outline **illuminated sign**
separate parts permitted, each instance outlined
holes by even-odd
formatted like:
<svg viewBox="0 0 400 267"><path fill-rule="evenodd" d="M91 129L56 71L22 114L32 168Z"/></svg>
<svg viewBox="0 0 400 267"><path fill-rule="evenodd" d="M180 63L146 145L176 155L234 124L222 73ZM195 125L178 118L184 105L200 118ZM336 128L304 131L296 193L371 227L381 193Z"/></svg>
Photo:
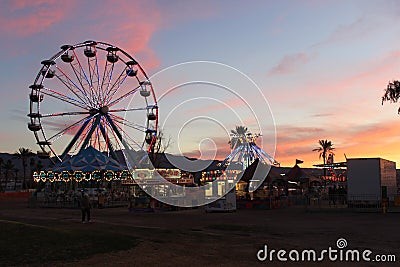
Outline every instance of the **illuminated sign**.
<svg viewBox="0 0 400 267"><path fill-rule="evenodd" d="M162 176L163 178L168 179L177 179L181 178L181 170L177 169L157 169L158 174Z"/></svg>

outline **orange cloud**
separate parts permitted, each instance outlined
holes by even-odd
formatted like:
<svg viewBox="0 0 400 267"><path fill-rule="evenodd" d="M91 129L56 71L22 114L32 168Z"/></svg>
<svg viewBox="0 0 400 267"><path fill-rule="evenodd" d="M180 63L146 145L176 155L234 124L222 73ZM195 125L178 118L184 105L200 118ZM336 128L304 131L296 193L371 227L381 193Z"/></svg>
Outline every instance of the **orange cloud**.
<svg viewBox="0 0 400 267"><path fill-rule="evenodd" d="M303 167L311 167L312 165L322 163L322 159L319 159L319 153L311 150L318 147L318 139L330 139L334 145L335 161L345 161L344 153L348 157L380 157L395 161L400 161L400 154L396 153L400 150L400 125L395 121L387 121L381 123L373 124L366 126L354 127L352 130L345 126L339 126L332 130L327 130L322 128L294 127L278 127L276 159L284 166L289 166L294 165L295 159L300 159L304 161Z"/></svg>

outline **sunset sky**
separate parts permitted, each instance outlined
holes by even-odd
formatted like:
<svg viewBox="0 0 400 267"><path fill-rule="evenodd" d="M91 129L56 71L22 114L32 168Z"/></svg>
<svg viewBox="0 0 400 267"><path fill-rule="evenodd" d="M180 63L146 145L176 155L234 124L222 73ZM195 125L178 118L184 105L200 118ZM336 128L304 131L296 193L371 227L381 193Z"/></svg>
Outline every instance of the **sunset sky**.
<svg viewBox="0 0 400 267"><path fill-rule="evenodd" d="M387 103L381 106L381 97L388 81L400 78L400 1L395 1L226 1L79 1L25 0L25 1L0 1L1 71L0 119L2 123L0 133L0 151L13 152L22 147L38 150L32 134L27 128L29 107L28 90L40 68L40 62L58 52L62 44L74 44L87 40L105 41L120 47L135 57L145 69L149 76L154 76L154 84L160 106L160 123L166 135L174 139L170 151L176 153L178 144L185 155L199 156L198 143L207 148L212 145L207 138L212 139L218 149L217 155L220 159L229 152L227 131L238 125L238 120L232 117L233 111L238 111L240 118L252 132L262 132L264 138L263 147L269 153L274 153L273 122L276 126L276 159L283 166L293 166L296 158L304 161L304 168L321 162L317 153L311 150L317 147L319 138L331 140L335 148L335 161L344 161L346 157L381 157L400 163L400 117L397 113L398 105ZM193 85L171 91L173 87L185 82L205 79L217 83L224 83L238 94L233 94L209 85ZM236 69L252 79L268 101L273 118L265 101L249 81L234 81L242 75L232 69ZM219 62L213 68L204 63L179 65L163 72L168 67L191 61ZM246 109L243 99L259 114L257 124ZM220 75L219 68L223 68L228 72ZM189 121L198 117L211 119ZM211 69L208 77L203 72ZM180 129L180 140L175 139Z"/></svg>

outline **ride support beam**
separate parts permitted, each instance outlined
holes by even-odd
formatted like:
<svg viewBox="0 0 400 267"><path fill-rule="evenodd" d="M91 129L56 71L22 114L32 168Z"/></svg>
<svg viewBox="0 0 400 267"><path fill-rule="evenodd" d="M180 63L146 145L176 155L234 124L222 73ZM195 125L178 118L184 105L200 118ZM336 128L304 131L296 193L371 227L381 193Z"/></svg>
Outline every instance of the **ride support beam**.
<svg viewBox="0 0 400 267"><path fill-rule="evenodd" d="M106 143L109 150L112 158L118 161L118 159L116 155L113 147L109 140L108 135L107 135L105 130L102 124L100 122L99 124L100 130Z"/></svg>
<svg viewBox="0 0 400 267"><path fill-rule="evenodd" d="M61 160L63 160L69 152L76 142L83 132L84 130L91 120L89 118L92 116L88 116L87 120L85 121L73 138L64 151L61 156Z"/></svg>
<svg viewBox="0 0 400 267"><path fill-rule="evenodd" d="M89 142L90 139L93 133L100 121L101 116L99 113L96 117L96 119L91 126L91 128L86 137L83 144L82 145L80 151L84 150Z"/></svg>
<svg viewBox="0 0 400 267"><path fill-rule="evenodd" d="M128 149L129 147L125 141L124 140L119 130L114 123L108 114L105 114L105 116L107 120L110 124L112 128L116 134L122 144L124 145L125 149Z"/></svg>

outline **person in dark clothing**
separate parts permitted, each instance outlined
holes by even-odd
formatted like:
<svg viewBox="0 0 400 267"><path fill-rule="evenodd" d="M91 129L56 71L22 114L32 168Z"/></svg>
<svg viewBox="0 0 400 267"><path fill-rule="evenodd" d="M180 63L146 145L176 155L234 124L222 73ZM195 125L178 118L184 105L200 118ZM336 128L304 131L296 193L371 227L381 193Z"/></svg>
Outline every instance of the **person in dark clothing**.
<svg viewBox="0 0 400 267"><path fill-rule="evenodd" d="M339 198L338 200L342 205L346 204L346 191L344 187L342 186L341 185L338 189L338 194Z"/></svg>
<svg viewBox="0 0 400 267"><path fill-rule="evenodd" d="M336 192L337 194L336 186L332 187L329 187L328 191L329 201L329 205L330 207L332 202L334 206L335 204L336 206Z"/></svg>
<svg viewBox="0 0 400 267"><path fill-rule="evenodd" d="M81 205L82 219L82 223L85 223L85 217L87 217L87 221L90 222L91 222L90 213L91 209L91 205L88 194L84 194L81 201Z"/></svg>

